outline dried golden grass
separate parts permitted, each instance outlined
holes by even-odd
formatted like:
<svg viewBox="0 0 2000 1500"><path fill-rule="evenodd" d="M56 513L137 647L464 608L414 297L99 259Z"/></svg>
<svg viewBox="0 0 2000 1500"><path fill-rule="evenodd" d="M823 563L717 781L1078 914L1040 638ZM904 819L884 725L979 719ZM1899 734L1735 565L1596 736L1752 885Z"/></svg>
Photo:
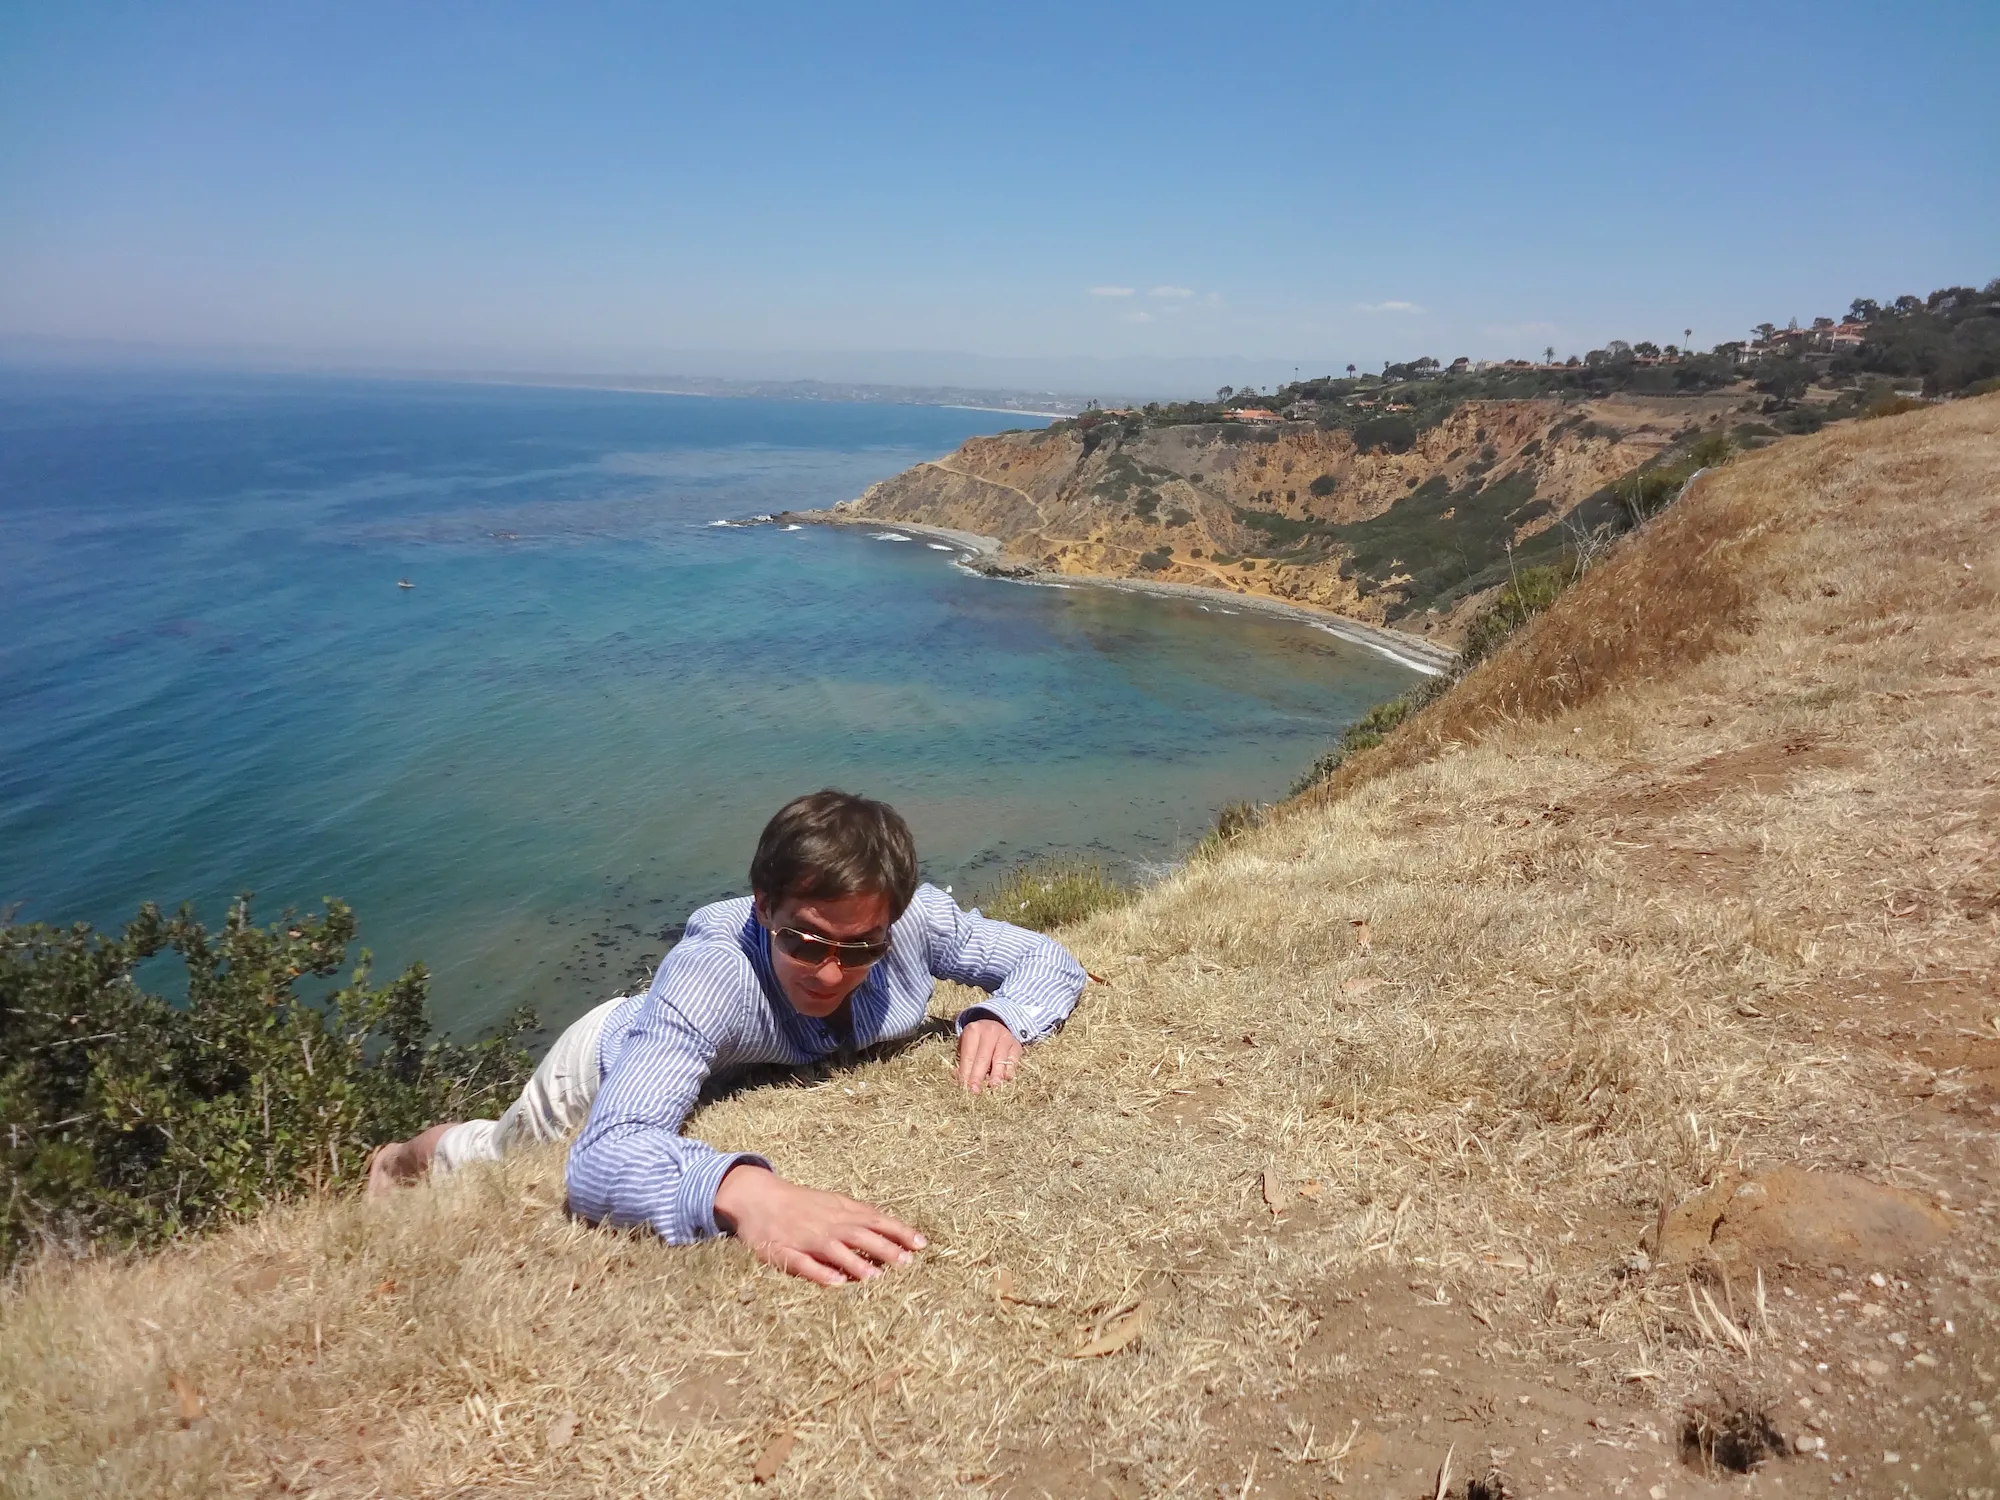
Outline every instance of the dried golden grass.
<svg viewBox="0 0 2000 1500"><path fill-rule="evenodd" d="M1309 1337L1327 1285L1392 1269L1446 1284L1492 1328L1479 1357L1530 1368L1565 1357L1647 1367L1652 1388L1675 1392L1732 1357L1665 1293L1612 1275L1666 1192L1692 1185L1722 1160L1839 1162L1886 1151L1892 1127L1860 1087L1866 1068L1826 1021L1826 1003L1883 972L1990 963L1991 934L1950 898L1993 852L1991 822L1963 816L1992 793L2000 679L2000 397L1837 431L1731 467L1679 527L1660 526L1620 564L1627 593L1687 570L1658 552L1720 509L1734 528L1702 566L1735 559L1739 650L1630 658L1659 634L1620 623L1633 600L1602 590L1557 607L1519 660L1498 659L1477 734L1266 825L1065 936L1107 980L1010 1089L974 1099L953 1088L943 1039L795 1085L739 1091L702 1110L694 1134L767 1151L791 1176L876 1199L923 1226L934 1247L908 1270L835 1294L775 1276L728 1242L681 1251L565 1221L556 1150L385 1203L323 1202L131 1265L40 1265L0 1301L0 1492L25 1496L208 1494L286 1485L328 1495L709 1495L743 1486L777 1434L796 1438L770 1488L813 1497L974 1494L1023 1462L1081 1494L1094 1465L1115 1462L1159 1493L1236 1484L1280 1394L1370 1389L1390 1375ZM1809 741L1858 751L1757 786L1704 775L1704 759L1745 746ZM1724 885L1670 873L1715 848L1747 851ZM1534 673L1570 660L1581 699L1535 699ZM1101 1357L1075 1357L1094 1337L1114 1342L1143 1301L1139 1336ZM1936 898L1892 920L1886 902L1907 890Z"/></svg>

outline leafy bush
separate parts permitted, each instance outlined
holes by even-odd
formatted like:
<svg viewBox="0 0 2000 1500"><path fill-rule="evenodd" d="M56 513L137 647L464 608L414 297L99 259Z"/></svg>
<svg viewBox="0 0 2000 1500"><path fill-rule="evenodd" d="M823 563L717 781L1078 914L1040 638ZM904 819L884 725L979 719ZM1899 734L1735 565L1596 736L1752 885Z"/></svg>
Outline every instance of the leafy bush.
<svg viewBox="0 0 2000 1500"><path fill-rule="evenodd" d="M1688 460L1696 469L1717 467L1725 463L1735 454L1735 444L1726 433L1714 432L1699 438L1688 449Z"/></svg>
<svg viewBox="0 0 2000 1500"><path fill-rule="evenodd" d="M1142 554L1137 561L1137 566L1144 571L1162 571L1173 563L1171 549L1163 546Z"/></svg>
<svg viewBox="0 0 2000 1500"><path fill-rule="evenodd" d="M1397 697L1372 707L1363 717L1347 727L1333 747L1319 757L1293 785L1291 795L1297 796L1330 777L1349 756L1381 744L1387 735L1411 714L1443 694L1457 678L1455 674L1430 676Z"/></svg>
<svg viewBox="0 0 2000 1500"><path fill-rule="evenodd" d="M1612 487L1614 498L1624 514L1628 525L1637 526L1658 513L1675 500L1693 473L1695 466L1683 463L1636 470L1616 481Z"/></svg>
<svg viewBox="0 0 2000 1500"><path fill-rule="evenodd" d="M1339 478L1330 474L1322 474L1314 479L1309 486L1310 493L1321 498L1334 494L1339 486Z"/></svg>
<svg viewBox="0 0 2000 1500"><path fill-rule="evenodd" d="M520 1087L530 1060L514 1038L534 1020L519 1014L504 1034L468 1047L428 1041L427 972L418 964L384 987L372 987L366 952L344 985L302 996L300 982L335 976L358 929L350 909L331 900L323 917L286 915L268 930L252 924L247 896L233 905L220 932L210 935L185 906L170 919L149 903L120 936L34 924L0 926L0 1266L40 1246L144 1246L249 1213L278 1199L358 1182L373 1144L406 1136L435 1121L486 1114ZM178 955L186 986L184 1004L142 990L136 971L169 953Z"/></svg>
<svg viewBox="0 0 2000 1500"><path fill-rule="evenodd" d="M997 884L975 897L975 903L986 916L1043 932L1076 923L1095 913L1123 905L1132 898L1133 891L1118 883L1106 869L1093 862L1062 858L1049 858L1029 862L1006 873Z"/></svg>
<svg viewBox="0 0 2000 1500"><path fill-rule="evenodd" d="M1415 425L1408 416L1397 414L1384 414L1361 421L1353 429L1352 436L1357 449L1362 452L1386 451L1396 453L1407 452L1414 444L1417 434Z"/></svg>
<svg viewBox="0 0 2000 1500"><path fill-rule="evenodd" d="M1551 565L1524 570L1503 589L1494 601L1469 623L1459 658L1458 671L1464 672L1488 656L1521 626L1555 602L1574 580L1573 571Z"/></svg>
<svg viewBox="0 0 2000 1500"><path fill-rule="evenodd" d="M1892 416L1923 409L1927 404L1920 399L1906 396L1891 394L1874 401L1862 409L1860 416L1864 421Z"/></svg>

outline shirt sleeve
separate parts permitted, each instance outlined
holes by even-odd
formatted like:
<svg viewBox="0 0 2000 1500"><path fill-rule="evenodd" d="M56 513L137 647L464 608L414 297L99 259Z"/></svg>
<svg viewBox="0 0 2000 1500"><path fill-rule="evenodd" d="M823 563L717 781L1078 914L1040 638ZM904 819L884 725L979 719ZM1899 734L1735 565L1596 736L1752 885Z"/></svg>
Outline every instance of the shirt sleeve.
<svg viewBox="0 0 2000 1500"><path fill-rule="evenodd" d="M1071 1013L1088 979L1084 969L1062 945L1043 934L961 910L949 895L929 885L921 886L912 904L921 909L929 946L929 965L932 976L988 990L989 999L962 1012L957 1019L958 1030L984 1014L1000 1021L1024 1044L1039 1040L1053 1033Z"/></svg>
<svg viewBox="0 0 2000 1500"><path fill-rule="evenodd" d="M684 944L670 954L633 1022L633 1032L602 1082L587 1121L567 1160L566 1180L571 1211L588 1220L621 1225L647 1224L668 1243L681 1244L718 1234L713 1200L724 1175L740 1161L769 1167L767 1159L751 1153L725 1153L680 1133L716 1060L731 1007L745 981L743 958L720 944Z"/></svg>

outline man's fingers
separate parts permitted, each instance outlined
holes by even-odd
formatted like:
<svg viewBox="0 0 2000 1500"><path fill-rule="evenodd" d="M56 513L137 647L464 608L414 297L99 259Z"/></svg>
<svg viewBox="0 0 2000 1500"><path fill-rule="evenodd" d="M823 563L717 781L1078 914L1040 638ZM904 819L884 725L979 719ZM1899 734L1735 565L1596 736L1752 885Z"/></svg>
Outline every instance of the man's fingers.
<svg viewBox="0 0 2000 1500"><path fill-rule="evenodd" d="M962 1034L959 1052L958 1082L972 1091L977 1092L986 1075L989 1062L991 1040L985 1027L976 1024Z"/></svg>
<svg viewBox="0 0 2000 1500"><path fill-rule="evenodd" d="M890 1267L907 1262L911 1256L909 1251L891 1239L868 1228L857 1227L846 1232L845 1239L849 1247L884 1267Z"/></svg>
<svg viewBox="0 0 2000 1500"><path fill-rule="evenodd" d="M1011 1081L1015 1073L1016 1066L1022 1054L1020 1043L1010 1035L997 1041L991 1068L993 1079L997 1082Z"/></svg>
<svg viewBox="0 0 2000 1500"><path fill-rule="evenodd" d="M992 1073L995 1054L999 1050L1005 1033L984 1024L977 1024L969 1029L962 1044L960 1077L962 1084L975 1094L981 1091Z"/></svg>
<svg viewBox="0 0 2000 1500"><path fill-rule="evenodd" d="M789 1274L824 1286L843 1285L849 1278L839 1270L800 1250L774 1247L758 1247L759 1257Z"/></svg>
<svg viewBox="0 0 2000 1500"><path fill-rule="evenodd" d="M859 1282L882 1274L881 1267L838 1240L830 1240L813 1251L815 1258L844 1273L848 1279Z"/></svg>
<svg viewBox="0 0 2000 1500"><path fill-rule="evenodd" d="M890 1216L879 1214L865 1226L871 1231L911 1251L921 1250L928 1244L925 1236L915 1229Z"/></svg>

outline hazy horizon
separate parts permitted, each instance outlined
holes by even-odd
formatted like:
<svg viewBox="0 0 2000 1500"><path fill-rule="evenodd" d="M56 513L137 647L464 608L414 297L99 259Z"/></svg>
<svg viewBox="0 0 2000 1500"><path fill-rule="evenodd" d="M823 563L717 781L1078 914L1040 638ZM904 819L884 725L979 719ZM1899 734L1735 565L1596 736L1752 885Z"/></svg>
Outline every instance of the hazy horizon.
<svg viewBox="0 0 2000 1500"><path fill-rule="evenodd" d="M1223 20L1204 8L1015 7L1003 21L979 14L779 6L754 16L612 3L583 11L504 2L467 14L360 3L321 13L227 1L190 11L108 2L0 14L0 345L15 357L180 359L340 371L617 373L1176 395L1415 357L1570 355L1618 338L1713 345L1754 325L1989 277L2000 269L2000 12L1967 4L1888 14L1860 4L1520 14L1467 4Z"/></svg>
<svg viewBox="0 0 2000 1500"><path fill-rule="evenodd" d="M528 350L317 350L237 345L173 345L111 340L0 337L0 361L30 366L203 370L383 378L614 381L620 378L817 383L909 389L951 387L1023 394L1171 399L1204 397L1220 384L1264 387L1337 370L1331 362L1258 360L1226 355L1037 358L990 356L955 350L636 350L564 359Z"/></svg>

